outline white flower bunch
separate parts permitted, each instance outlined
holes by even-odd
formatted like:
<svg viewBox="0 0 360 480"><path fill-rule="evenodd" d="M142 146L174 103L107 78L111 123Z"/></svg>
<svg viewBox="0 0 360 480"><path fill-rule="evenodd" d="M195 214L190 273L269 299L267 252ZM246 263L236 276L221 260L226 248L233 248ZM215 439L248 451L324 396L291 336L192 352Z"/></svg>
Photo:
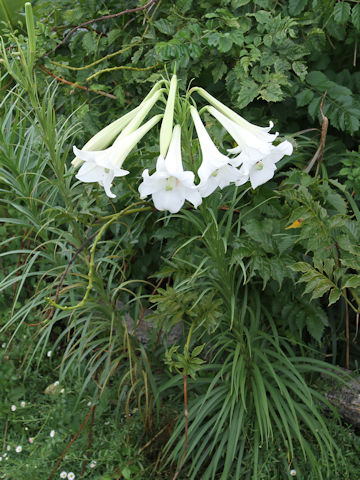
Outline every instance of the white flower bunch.
<svg viewBox="0 0 360 480"><path fill-rule="evenodd" d="M130 173L122 168L125 159L146 133L162 119L160 131L159 152L155 172L150 175L147 167L142 174L142 181L138 188L141 200L151 195L156 209L177 214L187 199L196 209L201 204L202 199L212 194L218 187L222 189L231 184L239 186L249 181L253 189L273 178L277 162L285 155L291 155L293 150L292 144L288 141L284 141L274 146L278 133L270 134L273 123L266 127L254 126L200 87L193 87L184 99L178 95L177 78L174 74L170 82L161 81L156 84L139 106L99 132L80 150L74 146L75 158L72 163L76 167L81 166L75 178L87 183L96 182L103 187L108 198L116 198L111 189L114 178L123 176ZM201 119L200 114L190 100L191 95L196 92L209 103L202 111L206 111L218 121L235 141L237 145L225 153L220 152L209 135ZM182 136L188 142L187 151L192 151L189 123L192 119L199 142L201 151L201 163L197 171L184 170L181 143ZM163 96L164 92L168 93L164 115L156 115L141 126L145 118L152 108ZM175 113L178 118L174 125Z"/></svg>

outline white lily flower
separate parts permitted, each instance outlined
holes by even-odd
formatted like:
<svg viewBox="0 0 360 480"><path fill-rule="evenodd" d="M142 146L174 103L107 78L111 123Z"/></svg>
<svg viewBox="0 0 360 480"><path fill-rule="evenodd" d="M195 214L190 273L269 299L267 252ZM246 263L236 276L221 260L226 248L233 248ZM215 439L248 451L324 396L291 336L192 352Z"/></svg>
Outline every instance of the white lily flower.
<svg viewBox="0 0 360 480"><path fill-rule="evenodd" d="M181 208L186 200L190 201L196 208L202 201L200 193L194 183L195 174L190 171L184 171L181 158L181 128L179 124L174 127L169 148L165 159L160 155L157 161L156 172L150 176L147 168L142 174L143 180L139 187L140 198L144 198L151 194L155 207L159 210L168 210L172 213L177 213Z"/></svg>
<svg viewBox="0 0 360 480"><path fill-rule="evenodd" d="M97 151L102 150L110 145L123 129L129 125L136 116L141 121L137 124L133 122L127 132L130 133L138 127L149 110L145 114L142 118L138 115L140 111L144 111L144 106L149 106L148 101L154 98L155 93L156 94L155 101L157 101L159 97L159 90L162 80L156 84L154 86L138 107L134 108L134 109L108 125L91 138L84 146L81 150L90 151ZM78 167L84 161L80 158L77 157L72 160L71 164L75 167Z"/></svg>
<svg viewBox="0 0 360 480"><path fill-rule="evenodd" d="M163 119L160 131L160 155L165 158L170 144L173 130L173 122L175 101L177 89L177 78L174 73L170 82L169 92L165 110Z"/></svg>
<svg viewBox="0 0 360 480"><path fill-rule="evenodd" d="M114 178L124 176L130 172L121 168L124 161L130 152L141 139L163 116L158 114L141 127L124 137L117 139L112 146L104 150L96 151L88 151L80 150L73 146L74 154L79 158L85 162L78 171L76 178L83 182L87 183L98 182L100 186L104 187L107 196L111 198L117 197L110 190Z"/></svg>
<svg viewBox="0 0 360 480"><path fill-rule="evenodd" d="M276 146L272 146L271 153L260 160L252 163L248 162L242 165L239 171L243 174L243 178L249 178L253 189L262 184L263 184L272 178L276 169L276 163L285 155L291 155L293 150L292 144L288 141L285 141ZM237 181L235 185L242 185L246 181Z"/></svg>
<svg viewBox="0 0 360 480"><path fill-rule="evenodd" d="M198 170L198 174L200 179L199 190L202 197L207 197L218 187L223 188L229 185L230 183L242 180L242 174L240 171L230 164L230 159L219 151L213 142L201 120L196 108L191 107L190 110L194 123L199 140L202 153L202 163Z"/></svg>
<svg viewBox="0 0 360 480"><path fill-rule="evenodd" d="M225 105L211 95L205 90L199 87L194 87L191 91L196 91L204 98L214 107L220 112L225 115L234 122L247 130L255 135L261 140L267 142L273 142L279 133L271 134L267 133L273 128L273 122L269 121L269 127L260 127L249 122Z"/></svg>
<svg viewBox="0 0 360 480"><path fill-rule="evenodd" d="M267 137L263 135L258 135L253 131L242 126L236 123L210 105L208 108L209 113L215 117L224 127L234 139L237 143L237 147L227 150L231 153L239 155L230 162L235 166L239 166L240 164L248 162L255 163L271 153L273 147L271 142L275 139L277 135L271 135L266 133Z"/></svg>

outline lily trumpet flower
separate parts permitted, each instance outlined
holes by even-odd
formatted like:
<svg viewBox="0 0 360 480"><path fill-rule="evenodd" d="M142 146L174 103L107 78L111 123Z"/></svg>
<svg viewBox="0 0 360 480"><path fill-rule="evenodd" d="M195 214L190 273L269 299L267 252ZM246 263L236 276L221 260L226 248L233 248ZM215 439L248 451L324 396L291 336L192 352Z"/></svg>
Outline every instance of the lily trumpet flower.
<svg viewBox="0 0 360 480"><path fill-rule="evenodd" d="M167 210L173 213L177 213L181 208L186 200L193 204L195 208L201 204L202 200L200 193L194 183L195 176L193 172L183 170L181 155L181 129L180 125L176 125L173 130L172 137L165 160L161 154L158 158L155 173L150 176L147 168L142 174L143 180L139 187L140 198L143 199L151 194L155 206L159 211Z"/></svg>
<svg viewBox="0 0 360 480"><path fill-rule="evenodd" d="M124 137L118 137L113 145L104 150L96 151L91 151L79 150L74 145L73 150L77 158L81 159L84 163L80 168L76 176L80 181L87 183L98 182L100 186L104 187L105 192L108 197L113 198L117 197L111 191L112 182L115 177L120 177L128 174L129 172L121 168L124 161L130 152L141 139L162 117L162 115L156 115L141 127Z"/></svg>
<svg viewBox="0 0 360 480"><path fill-rule="evenodd" d="M278 145L273 147L269 155L266 156L260 160L252 164L248 164L244 163L239 170L240 172L246 180L244 181L240 180L235 182L236 185L241 185L249 179L252 187L254 189L258 186L266 182L272 178L276 169L276 162L280 160L285 155L291 155L293 150L292 144L288 141L284 141Z"/></svg>
<svg viewBox="0 0 360 480"><path fill-rule="evenodd" d="M141 103L141 104L129 112L113 122L101 130L95 135L83 146L82 150L89 151L103 150L110 145L123 129L129 125L130 128L127 129L127 133L130 133L138 127L146 114L142 118L139 114L140 110L144 112L143 108L150 105L150 103L146 103L156 94L155 101L157 101L159 97L159 91L162 81L158 81L153 87ZM84 161L80 158L77 157L72 160L71 164L75 167L78 167ZM141 122L132 122L136 118Z"/></svg>
<svg viewBox="0 0 360 480"><path fill-rule="evenodd" d="M190 107L191 114L199 140L202 153L202 163L198 170L198 175L200 179L200 184L197 186L202 197L207 197L218 187L223 188L231 184L230 183L242 180L242 173L236 168L229 164L230 160L227 156L223 154L218 150L205 128L195 107ZM247 175L245 181L246 181L248 177Z"/></svg>
<svg viewBox="0 0 360 480"><path fill-rule="evenodd" d="M205 90L199 87L193 87L190 92L196 91L214 107L220 112L225 115L234 122L247 130L255 135L261 140L267 142L273 142L279 133L271 134L267 133L273 128L273 122L269 121L269 127L260 127L249 122L221 102L211 95Z"/></svg>
<svg viewBox="0 0 360 480"><path fill-rule="evenodd" d="M215 117L223 126L234 139L237 143L237 147L228 150L231 154L240 154L230 162L235 166L238 166L243 163L250 161L252 163L258 161L262 158L270 153L273 147L272 142L276 137L278 135L271 135L266 133L266 137L263 135L257 135L253 130L249 130L233 121L210 105L207 109L211 115Z"/></svg>

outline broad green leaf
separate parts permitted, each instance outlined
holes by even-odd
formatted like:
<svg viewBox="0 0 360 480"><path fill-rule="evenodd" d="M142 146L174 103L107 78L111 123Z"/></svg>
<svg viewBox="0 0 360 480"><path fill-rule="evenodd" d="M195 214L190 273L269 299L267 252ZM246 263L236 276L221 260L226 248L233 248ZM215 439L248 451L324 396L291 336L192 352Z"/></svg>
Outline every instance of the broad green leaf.
<svg viewBox="0 0 360 480"><path fill-rule="evenodd" d="M307 105L311 102L314 97L314 93L313 91L308 89L305 89L303 90L295 96L297 106L300 107Z"/></svg>
<svg viewBox="0 0 360 480"><path fill-rule="evenodd" d="M308 331L313 338L319 342L320 342L324 331L324 326L323 322L317 317L309 316L306 319L306 327Z"/></svg>
<svg viewBox="0 0 360 480"><path fill-rule="evenodd" d="M349 3L344 1L336 3L333 12L334 18L337 23L341 24L345 24L348 20L350 16L350 14L351 8Z"/></svg>
<svg viewBox="0 0 360 480"><path fill-rule="evenodd" d="M175 34L176 30L176 25L168 20L166 19L162 18L160 19L155 21L154 24L155 26L160 32L169 36L173 36Z"/></svg>
<svg viewBox="0 0 360 480"><path fill-rule="evenodd" d="M232 48L233 42L229 34L222 35L219 41L218 48L220 52L225 53L227 52Z"/></svg>
<svg viewBox="0 0 360 480"><path fill-rule="evenodd" d="M359 30L360 30L360 3L356 3L352 8L351 16L352 22L356 29Z"/></svg>
<svg viewBox="0 0 360 480"><path fill-rule="evenodd" d="M305 8L308 2L308 0L289 0L289 14L295 16L301 13Z"/></svg>

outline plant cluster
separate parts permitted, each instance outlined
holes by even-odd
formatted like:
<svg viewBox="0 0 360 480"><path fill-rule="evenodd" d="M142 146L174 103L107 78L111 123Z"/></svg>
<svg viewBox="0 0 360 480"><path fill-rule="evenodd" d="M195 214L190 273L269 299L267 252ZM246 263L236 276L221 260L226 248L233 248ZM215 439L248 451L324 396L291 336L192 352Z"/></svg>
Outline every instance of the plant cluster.
<svg viewBox="0 0 360 480"><path fill-rule="evenodd" d="M26 30L11 17L12 24L2 29L2 75L0 142L1 233L0 272L1 331L6 372L2 416L9 428L9 452L0 473L7 479L18 473L21 458L34 470L34 451L41 459L43 480L61 459L56 475L90 478L95 470L105 479L158 477L249 479L322 478L357 479L359 471L351 450L358 450L358 438L341 429L324 395L320 375L338 380L336 364L357 368L360 352L356 342L360 292L359 271L359 184L358 180L359 78L356 65L360 10L356 2L326 0L275 2L268 0L199 0L133 2L77 0L54 5L46 0L34 3L35 21L30 3L25 6ZM39 414L34 416L25 385L17 386L19 368L26 379L48 379L30 389L47 392L50 400L39 399ZM84 436L71 443L87 415L86 402L96 407L99 437L91 442ZM271 118L286 136L282 143L262 125ZM127 439L125 424L143 441L141 445ZM46 415L64 417L66 428L45 419ZM114 444L122 465L113 463ZM199 97L211 105L198 109ZM200 87L186 87L192 77ZM164 71L176 70L170 80ZM102 422L111 421L108 432ZM33 424L31 435L23 432Z"/></svg>

